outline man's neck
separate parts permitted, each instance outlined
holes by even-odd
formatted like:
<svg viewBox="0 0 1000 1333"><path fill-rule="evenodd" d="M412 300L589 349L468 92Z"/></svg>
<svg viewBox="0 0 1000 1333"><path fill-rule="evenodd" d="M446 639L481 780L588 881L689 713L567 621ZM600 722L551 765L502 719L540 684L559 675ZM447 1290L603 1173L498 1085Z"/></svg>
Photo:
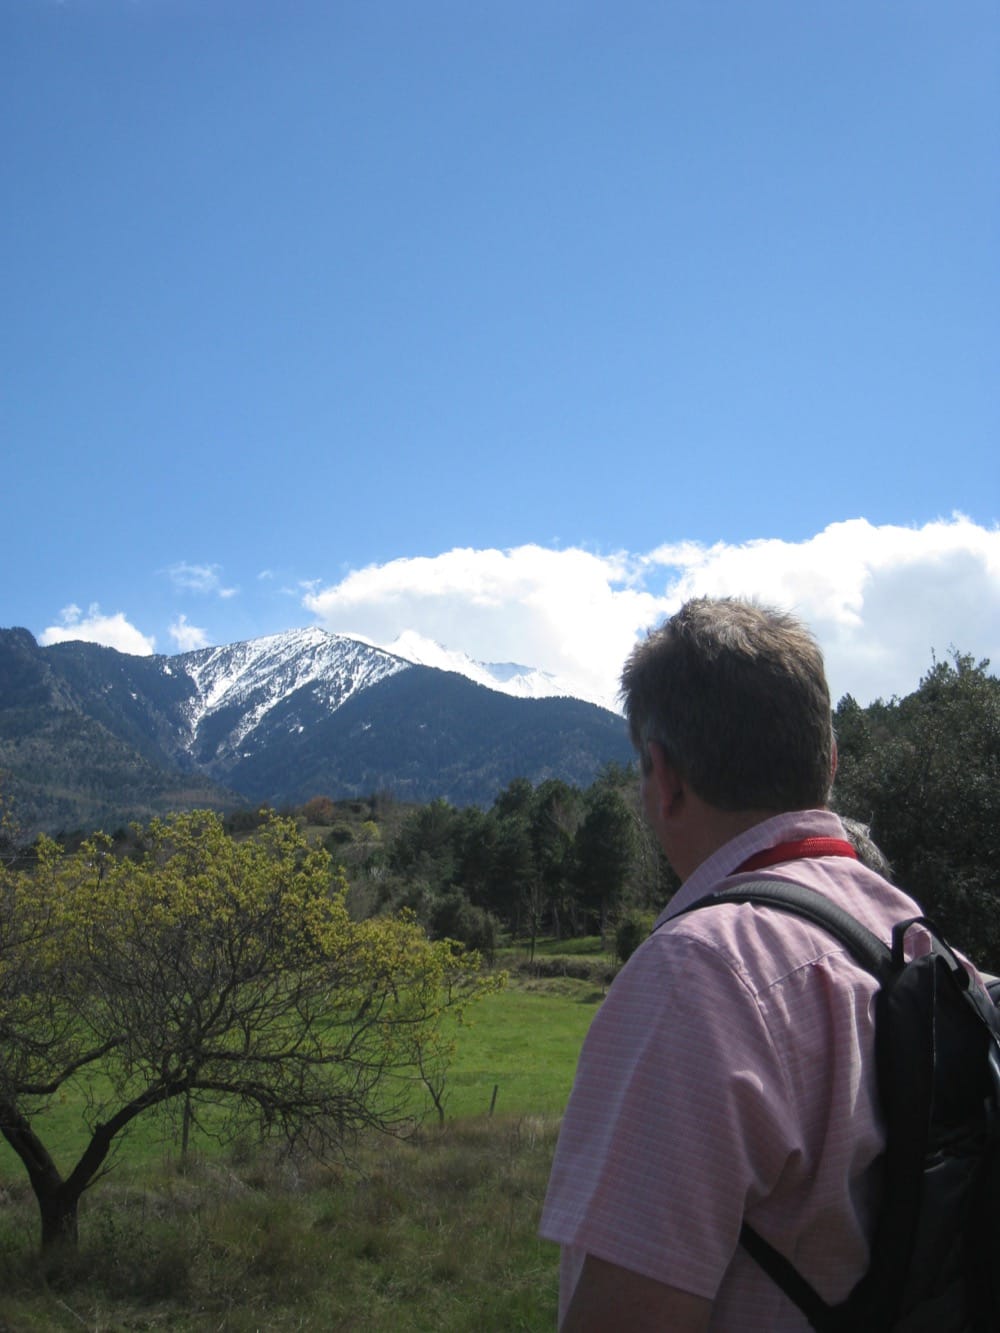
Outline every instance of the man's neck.
<svg viewBox="0 0 1000 1333"><path fill-rule="evenodd" d="M683 882L706 860L734 837L782 812L766 809L731 811L721 810L696 799L697 806L690 813L695 816L689 823L683 848L675 852L676 862L673 867Z"/></svg>

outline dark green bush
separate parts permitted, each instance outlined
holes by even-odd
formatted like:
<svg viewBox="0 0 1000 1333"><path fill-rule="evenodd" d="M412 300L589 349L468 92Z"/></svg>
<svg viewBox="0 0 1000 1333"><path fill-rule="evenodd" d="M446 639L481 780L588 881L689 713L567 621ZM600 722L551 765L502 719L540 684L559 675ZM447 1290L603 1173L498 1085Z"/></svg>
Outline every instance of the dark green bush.
<svg viewBox="0 0 1000 1333"><path fill-rule="evenodd" d="M655 921L654 913L632 909L620 916L615 932L615 955L621 963L625 962L649 934Z"/></svg>

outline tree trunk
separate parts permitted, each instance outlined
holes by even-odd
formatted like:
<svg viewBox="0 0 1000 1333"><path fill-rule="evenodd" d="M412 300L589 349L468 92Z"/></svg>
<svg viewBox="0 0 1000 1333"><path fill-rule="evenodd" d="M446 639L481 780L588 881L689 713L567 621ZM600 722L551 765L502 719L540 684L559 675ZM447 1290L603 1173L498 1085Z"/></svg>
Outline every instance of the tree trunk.
<svg viewBox="0 0 1000 1333"><path fill-rule="evenodd" d="M41 1218L41 1249L43 1264L47 1273L54 1273L68 1260L76 1255L78 1243L78 1213L79 1193L68 1190L62 1182L56 1188L46 1187L42 1182L33 1182Z"/></svg>
<svg viewBox="0 0 1000 1333"><path fill-rule="evenodd" d="M187 1091L184 1098L182 1117L182 1129L180 1155L182 1163L186 1163L189 1151L191 1125L193 1117L190 1092Z"/></svg>
<svg viewBox="0 0 1000 1333"><path fill-rule="evenodd" d="M62 1257L76 1252L78 1237L78 1205L83 1186L75 1181L69 1184L63 1180L54 1161L26 1118L13 1103L0 1099L0 1131L25 1166L40 1212L41 1224L41 1251L48 1267L50 1258L57 1268Z"/></svg>

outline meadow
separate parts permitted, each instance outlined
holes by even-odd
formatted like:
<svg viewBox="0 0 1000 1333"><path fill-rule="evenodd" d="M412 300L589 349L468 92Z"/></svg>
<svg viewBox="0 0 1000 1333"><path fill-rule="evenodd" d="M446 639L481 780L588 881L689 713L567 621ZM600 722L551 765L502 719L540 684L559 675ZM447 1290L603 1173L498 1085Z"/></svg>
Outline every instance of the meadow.
<svg viewBox="0 0 1000 1333"><path fill-rule="evenodd" d="M498 960L511 971L508 988L484 999L454 1031L456 1050L443 1092L444 1125L427 1102L421 1123L409 1137L360 1143L350 1162L320 1164L276 1148L198 1138L181 1161L174 1122L141 1117L110 1172L82 1200L79 1262L58 1283L46 1282L37 1260L37 1207L21 1165L4 1145L0 1156L0 1333L86 1328L96 1333L141 1329L290 1330L551 1330L556 1316L557 1250L537 1238L537 1224L559 1121L572 1081L580 1045L604 990L612 962L589 940L582 956L560 956L558 945L541 945L533 968L514 952ZM47 1113L46 1137L64 1168L81 1136L76 1128L82 1107L69 1101Z"/></svg>

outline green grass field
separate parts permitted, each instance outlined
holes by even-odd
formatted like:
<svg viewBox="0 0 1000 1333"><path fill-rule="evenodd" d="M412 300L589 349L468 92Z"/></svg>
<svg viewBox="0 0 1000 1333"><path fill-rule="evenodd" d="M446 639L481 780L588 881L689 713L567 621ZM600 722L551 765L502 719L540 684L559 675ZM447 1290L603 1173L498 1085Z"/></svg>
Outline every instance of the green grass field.
<svg viewBox="0 0 1000 1333"><path fill-rule="evenodd" d="M582 1041L602 996L601 988L593 982L560 977L529 980L514 976L504 991L488 997L470 1009L467 1022L455 1029L456 1050L445 1088L445 1107L448 1117L474 1116L488 1111L496 1087L496 1110L507 1115L560 1115L568 1098Z"/></svg>
<svg viewBox="0 0 1000 1333"><path fill-rule="evenodd" d="M454 1026L455 1051L445 1084L444 1107L448 1119L487 1114L497 1088L495 1108L500 1115L560 1115L570 1090L580 1047L603 991L599 983L567 977L526 978L513 972L507 987L470 1007L465 1023ZM156 1167L176 1156L179 1130L176 1114L140 1116L118 1148L119 1163L130 1173ZM35 1124L63 1172L75 1162L85 1142L83 1092L56 1102ZM5 1142L0 1141L0 1185L22 1180L24 1168ZM211 1156L218 1150L214 1139L193 1142L194 1149Z"/></svg>
<svg viewBox="0 0 1000 1333"><path fill-rule="evenodd" d="M254 1331L357 1329L369 1333L486 1330L550 1330L556 1322L556 1248L537 1240L537 1225L559 1118L570 1088L581 1043L602 996L602 982L563 976L532 977L515 970L507 989L483 999L455 1031L456 1051L445 1087L446 1125L439 1129L433 1116L410 1140L372 1140L352 1169L303 1162L271 1149L234 1154L207 1138L195 1141L189 1162L179 1164L175 1137L162 1119L140 1117L112 1172L85 1195L81 1208L80 1266L58 1286L44 1280L36 1263L37 1209L22 1166L5 1145L0 1150L0 1326L3 1333L86 1328L101 1333L143 1329ZM81 1141L82 1100L66 1099L37 1122L65 1170ZM496 1115L487 1114L496 1087Z"/></svg>

